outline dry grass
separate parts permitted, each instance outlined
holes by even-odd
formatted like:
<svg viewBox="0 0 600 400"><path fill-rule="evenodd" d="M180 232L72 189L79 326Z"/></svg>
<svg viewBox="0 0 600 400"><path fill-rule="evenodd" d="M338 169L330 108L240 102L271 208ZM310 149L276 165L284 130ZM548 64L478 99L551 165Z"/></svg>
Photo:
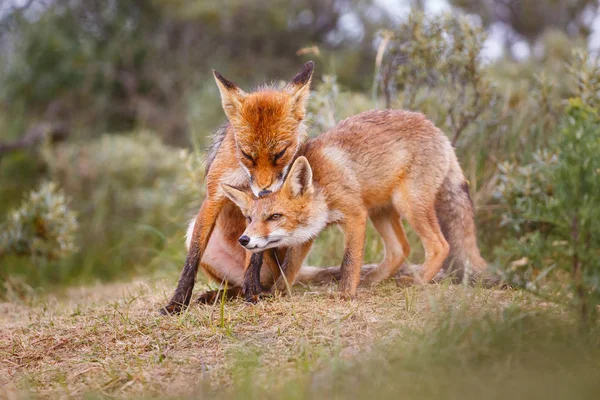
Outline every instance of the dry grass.
<svg viewBox="0 0 600 400"><path fill-rule="evenodd" d="M293 297L268 299L256 305L235 301L220 305L191 307L185 314L175 317L162 317L156 311L167 299L173 283L141 281L128 284L108 285L70 291L61 298L46 297L28 305L9 303L0 304L0 323L3 328L0 334L0 386L6 387L3 396L20 397L27 394L44 397L81 397L89 393L121 397L170 395L175 396L214 391L231 386L247 368L253 367L253 384L275 388L298 371L326 369L336 362L351 359L387 338L396 338L422 327L435 304L447 303L449 299L466 300L473 309L500 309L522 296L517 292L498 291L440 285L423 288L400 288L392 281L372 290L362 290L355 302L336 299L334 287L295 289Z"/></svg>

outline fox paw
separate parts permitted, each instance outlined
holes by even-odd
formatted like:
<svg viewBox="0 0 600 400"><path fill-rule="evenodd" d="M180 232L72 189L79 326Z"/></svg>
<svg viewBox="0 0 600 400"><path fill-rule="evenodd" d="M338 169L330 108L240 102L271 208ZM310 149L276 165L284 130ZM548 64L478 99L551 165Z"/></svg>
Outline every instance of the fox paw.
<svg viewBox="0 0 600 400"><path fill-rule="evenodd" d="M185 309L186 305L183 304L178 302L171 301L169 304L159 310L160 314L165 315L175 315L180 313Z"/></svg>
<svg viewBox="0 0 600 400"><path fill-rule="evenodd" d="M199 295L196 301L199 304L212 304L216 301L221 298L222 294L222 291L218 290L211 290L203 293Z"/></svg>
<svg viewBox="0 0 600 400"><path fill-rule="evenodd" d="M243 289L243 294L246 301L252 303L257 303L263 291L262 285L258 282L244 282Z"/></svg>
<svg viewBox="0 0 600 400"><path fill-rule="evenodd" d="M361 283L360 281L361 286L365 287L369 287L374 286L380 283L387 278L386 276L382 276L382 275L378 269L374 269L368 273L363 277L361 277Z"/></svg>
<svg viewBox="0 0 600 400"><path fill-rule="evenodd" d="M253 295L252 297L245 296L245 301L252 304L257 304L259 301L273 296L269 291L264 291L266 292L262 292L257 295Z"/></svg>
<svg viewBox="0 0 600 400"><path fill-rule="evenodd" d="M341 288L338 293L334 294L339 298L347 301L356 299L357 295L357 291L356 288L350 288L352 289L346 288Z"/></svg>
<svg viewBox="0 0 600 400"><path fill-rule="evenodd" d="M356 294L352 295L353 294L343 293L332 293L330 296L330 298L335 299L340 299L344 301L352 301L356 299Z"/></svg>

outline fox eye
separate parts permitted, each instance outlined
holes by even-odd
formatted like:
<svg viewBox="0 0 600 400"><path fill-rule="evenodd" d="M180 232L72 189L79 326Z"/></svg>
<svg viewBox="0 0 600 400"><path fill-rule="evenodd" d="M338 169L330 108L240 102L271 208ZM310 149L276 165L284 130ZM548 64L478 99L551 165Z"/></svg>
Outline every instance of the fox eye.
<svg viewBox="0 0 600 400"><path fill-rule="evenodd" d="M274 162L277 162L285 153L287 149L287 147L285 148L279 152L274 156Z"/></svg>
<svg viewBox="0 0 600 400"><path fill-rule="evenodd" d="M241 150L240 150L243 156L244 157L250 161L254 164L255 162L253 158L248 154L245 152Z"/></svg>
<svg viewBox="0 0 600 400"><path fill-rule="evenodd" d="M275 214L273 214L266 219L269 221L275 221L279 219L282 215L277 213Z"/></svg>
<svg viewBox="0 0 600 400"><path fill-rule="evenodd" d="M249 216L246 217L246 218L249 224L250 223L252 222L252 218Z"/></svg>

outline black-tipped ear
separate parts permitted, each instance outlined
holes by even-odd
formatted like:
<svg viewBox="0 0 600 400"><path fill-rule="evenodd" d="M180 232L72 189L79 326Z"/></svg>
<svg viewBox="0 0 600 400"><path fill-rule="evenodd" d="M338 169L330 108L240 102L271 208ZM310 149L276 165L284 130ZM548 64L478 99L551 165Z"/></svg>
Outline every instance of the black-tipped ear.
<svg viewBox="0 0 600 400"><path fill-rule="evenodd" d="M230 81L223 76L217 71L213 69L213 74L216 80L222 84L225 88L230 90L234 89L238 89L237 85L231 81Z"/></svg>
<svg viewBox="0 0 600 400"><path fill-rule="evenodd" d="M304 156L299 156L292 166L284 184L284 189L293 197L300 196L312 192L313 190L312 170L308 161Z"/></svg>
<svg viewBox="0 0 600 400"><path fill-rule="evenodd" d="M246 96L245 92L239 88L236 84L222 76L219 72L213 70L213 74L219 90L220 92L222 102L222 106L226 114L230 120L236 116L240 109Z"/></svg>
<svg viewBox="0 0 600 400"><path fill-rule="evenodd" d="M314 61L309 61L305 63L302 69L291 81L288 86L303 86L310 82L311 80L314 69Z"/></svg>
<svg viewBox="0 0 600 400"><path fill-rule="evenodd" d="M253 200L247 193L227 184L222 184L221 187L228 198L235 204L239 207L242 213L246 213L250 206Z"/></svg>
<svg viewBox="0 0 600 400"><path fill-rule="evenodd" d="M292 109L295 117L299 121L304 120L306 112L305 109L310 92L310 85L314 69L314 63L310 61L305 64L303 68L288 84L285 89L291 96Z"/></svg>

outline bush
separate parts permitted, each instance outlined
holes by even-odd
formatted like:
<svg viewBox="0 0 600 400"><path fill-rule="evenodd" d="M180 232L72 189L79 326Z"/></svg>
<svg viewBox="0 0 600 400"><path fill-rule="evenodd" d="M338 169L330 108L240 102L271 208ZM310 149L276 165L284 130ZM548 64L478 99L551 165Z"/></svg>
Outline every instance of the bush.
<svg viewBox="0 0 600 400"><path fill-rule="evenodd" d="M72 208L78 212L80 228L78 236L81 251L60 265L49 279L62 283L93 279L111 279L141 271L147 272L151 268L147 263L170 245L177 246L179 258L184 258L183 235L188 209L196 210L203 195L201 159L194 153L164 145L158 137L150 132L143 131L121 135L108 135L83 143L65 143L43 150L51 178L57 182L72 199ZM178 259L172 262L178 264L182 261Z"/></svg>
<svg viewBox="0 0 600 400"><path fill-rule="evenodd" d="M308 106L307 123L309 127L309 132L311 136L316 136L332 128L341 120L362 112L376 108L375 102L362 93L351 92L340 87L336 75L324 75L321 82L316 84Z"/></svg>
<svg viewBox="0 0 600 400"><path fill-rule="evenodd" d="M201 196L201 178L199 168L190 165L198 160L191 157L187 151L164 145L158 137L145 131L134 134L122 135L106 135L82 145L76 144L65 144L45 153L52 177L58 181L73 198L83 217L93 217L102 219L100 229L105 230L112 222L118 226L129 220L134 220L138 223L156 224L174 217L172 213L180 207L189 203L192 195Z"/></svg>
<svg viewBox="0 0 600 400"><path fill-rule="evenodd" d="M435 121L440 128L450 135L452 142L456 143L463 132L475 124L481 129L482 123L491 122L490 118L478 118L481 114L489 110L497 100L498 95L485 73L481 54L486 35L482 28L472 23L465 17L445 16L427 18L421 13L413 12L394 34L388 55L382 67L381 82L388 107L393 104L392 93L398 92L398 101L403 108L419 110Z"/></svg>
<svg viewBox="0 0 600 400"><path fill-rule="evenodd" d="M503 217L504 223L509 224L518 236L507 240L497 250L503 261L512 263L505 271L512 282L543 295L559 295L562 300L577 308L583 321L595 317L600 298L600 213L600 133L600 119L597 111L578 100L572 100L562 120L557 138L548 149L538 152L533 162L521 167L508 163L501 165L500 183L497 194L506 210Z"/></svg>
<svg viewBox="0 0 600 400"><path fill-rule="evenodd" d="M30 257L38 262L45 262L58 260L73 254L76 250L75 238L78 228L76 213L70 209L68 199L54 182L46 182L40 185L39 189L30 193L19 208L9 214L6 222L0 226L0 258L9 255L13 255Z"/></svg>

